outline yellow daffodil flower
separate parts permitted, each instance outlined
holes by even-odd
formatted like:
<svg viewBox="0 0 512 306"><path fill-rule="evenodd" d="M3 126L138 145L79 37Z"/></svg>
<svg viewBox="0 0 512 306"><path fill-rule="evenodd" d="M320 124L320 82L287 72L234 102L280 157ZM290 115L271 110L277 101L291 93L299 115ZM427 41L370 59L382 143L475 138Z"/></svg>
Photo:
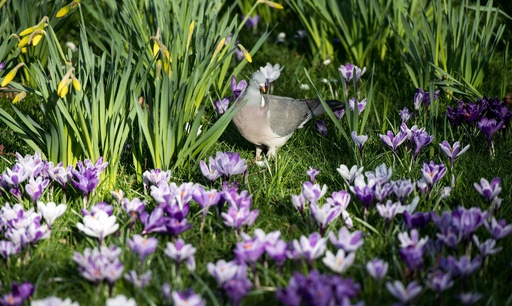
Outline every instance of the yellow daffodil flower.
<svg viewBox="0 0 512 306"><path fill-rule="evenodd" d="M30 45L36 46L40 42L42 38L45 33L44 29L47 25L46 21L49 19L46 15L37 25L28 28L24 30L20 33L20 37L14 34L12 35L17 38L19 42L18 44L18 48L22 48L22 53L25 46Z"/></svg>
<svg viewBox="0 0 512 306"><path fill-rule="evenodd" d="M24 63L20 63L10 71L7 73L2 82L0 85L2 87L6 86L13 80L16 75L17 71L24 65L25 65Z"/></svg>
<svg viewBox="0 0 512 306"><path fill-rule="evenodd" d="M249 52L240 44L238 44L238 46L242 52L245 58L248 62L252 63L252 58Z"/></svg>
<svg viewBox="0 0 512 306"><path fill-rule="evenodd" d="M225 43L226 39L227 38L222 38L216 47L216 48L213 54L211 61L213 61L222 49Z"/></svg>
<svg viewBox="0 0 512 306"><path fill-rule="evenodd" d="M66 16L69 12L75 8L80 4L80 0L74 0L69 4L63 7L57 12L56 17L59 18Z"/></svg>
<svg viewBox="0 0 512 306"><path fill-rule="evenodd" d="M67 72L59 83L57 89L57 93L59 97L63 98L68 94L70 85L74 85L73 86L77 91L81 91L81 85L80 83L73 73L74 69L72 66Z"/></svg>
<svg viewBox="0 0 512 306"><path fill-rule="evenodd" d="M24 30L20 33L20 36L24 36L28 35L37 30L42 30L47 26L46 22L47 22L49 18L46 16L44 16L40 22L36 25L28 28Z"/></svg>
<svg viewBox="0 0 512 306"><path fill-rule="evenodd" d="M25 95L27 95L25 91L22 91L20 92L16 95L12 101L13 104L15 104L19 102L27 96Z"/></svg>

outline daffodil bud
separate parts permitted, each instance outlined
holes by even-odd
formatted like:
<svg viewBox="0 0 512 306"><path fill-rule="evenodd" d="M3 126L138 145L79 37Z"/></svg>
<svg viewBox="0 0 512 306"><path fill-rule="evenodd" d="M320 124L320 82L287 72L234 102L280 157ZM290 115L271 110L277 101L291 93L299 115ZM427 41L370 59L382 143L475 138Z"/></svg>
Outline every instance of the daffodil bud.
<svg viewBox="0 0 512 306"><path fill-rule="evenodd" d="M191 38L193 34L194 30L194 23L195 25L194 21L192 21L189 27L189 30L187 40L186 48L188 49L190 45Z"/></svg>
<svg viewBox="0 0 512 306"><path fill-rule="evenodd" d="M13 104L15 104L19 102L27 96L25 95L27 95L25 91L22 91L20 92L16 95L12 101Z"/></svg>
<svg viewBox="0 0 512 306"><path fill-rule="evenodd" d="M272 1L264 0L258 0L258 3L266 4L268 6L272 8L281 9L283 9L283 6L279 4Z"/></svg>
<svg viewBox="0 0 512 306"><path fill-rule="evenodd" d="M80 81L76 78L74 74L71 74L72 82L72 84L76 91L81 91L81 85Z"/></svg>
<svg viewBox="0 0 512 306"><path fill-rule="evenodd" d="M238 44L238 46L242 52L245 58L248 62L252 63L252 58L250 54L243 46L244 45Z"/></svg>
<svg viewBox="0 0 512 306"><path fill-rule="evenodd" d="M30 34L37 30L42 30L47 26L46 22L49 18L46 16L44 16L40 22L36 25L32 27L30 27L24 30L20 33L20 36L25 36Z"/></svg>
<svg viewBox="0 0 512 306"><path fill-rule="evenodd" d="M71 10L75 8L80 4L80 0L74 0L69 4L63 7L57 12L56 17L59 18L66 16Z"/></svg>
<svg viewBox="0 0 512 306"><path fill-rule="evenodd" d="M69 90L69 86L72 82L73 81L68 78L67 81L63 82L61 81L58 86L57 95L58 93L59 97L64 98L67 94Z"/></svg>
<svg viewBox="0 0 512 306"><path fill-rule="evenodd" d="M225 43L226 39L227 38L222 38L216 47L216 48L213 54L211 62L212 61L215 59L215 58L219 53L222 49Z"/></svg>
<svg viewBox="0 0 512 306"><path fill-rule="evenodd" d="M6 74L6 75L3 79L2 84L1 82L1 87L7 86L14 78L15 77L18 70L24 65L26 65L23 63L19 63L19 64Z"/></svg>

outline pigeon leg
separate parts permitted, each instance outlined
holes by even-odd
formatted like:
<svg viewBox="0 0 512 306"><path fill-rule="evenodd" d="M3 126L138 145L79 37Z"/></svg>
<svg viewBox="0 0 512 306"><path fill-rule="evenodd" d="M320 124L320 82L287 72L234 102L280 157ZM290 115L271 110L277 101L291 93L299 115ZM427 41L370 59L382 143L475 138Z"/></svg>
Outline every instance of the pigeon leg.
<svg viewBox="0 0 512 306"><path fill-rule="evenodd" d="M258 145L256 147L256 154L255 159L256 161L260 161L262 157L261 158L261 154L263 151L264 146Z"/></svg>
<svg viewBox="0 0 512 306"><path fill-rule="evenodd" d="M268 152L267 150L267 155L268 159L271 159L276 157L276 151L277 147L273 146L274 147L269 147Z"/></svg>

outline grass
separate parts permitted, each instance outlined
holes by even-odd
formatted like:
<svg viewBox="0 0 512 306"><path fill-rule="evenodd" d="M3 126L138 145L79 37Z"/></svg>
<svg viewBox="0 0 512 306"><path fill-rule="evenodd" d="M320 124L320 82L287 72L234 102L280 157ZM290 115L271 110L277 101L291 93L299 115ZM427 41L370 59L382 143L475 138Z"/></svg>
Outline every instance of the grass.
<svg viewBox="0 0 512 306"><path fill-rule="evenodd" d="M285 241L291 241L316 230L315 226L303 222L290 200L292 194L299 194L309 167L321 169L316 181L329 187L328 194L346 188L343 180L336 170L342 164L350 166L357 163L351 143L346 143L336 130L334 125L325 117L329 133L327 137L323 137L316 131L314 120L296 132L284 147L278 151L278 158L269 162L268 168L262 168L253 163L254 147L242 138L231 123L207 156L222 151L238 152L248 163L247 175L234 177L241 190L248 190L253 200L253 208L259 209L259 217L247 232L260 228L267 232L280 230ZM94 246L98 243L77 230L76 223L81 221L80 212L81 200L68 202L68 212L56 222L51 237L2 263L0 278L5 290L12 281L30 281L36 284L35 299L53 295L70 298L84 305L102 303L107 295L107 286L94 286L79 275L72 259L74 251ZM238 240L232 230L225 227L212 209L202 232L199 227L200 213L194 204L190 214L193 227L182 235L183 239L197 248L196 258L197 268L193 274L182 267L177 275L174 265L163 253L166 242L173 240L165 235L156 235L160 241L156 254L149 257L144 267L153 271L153 281L143 290L139 290L123 279L117 282L114 292L135 298L140 305L164 304L160 286L165 282L171 283L174 291L191 287L212 305L223 304L226 300L220 293L214 280L206 271L206 263L224 259L234 259L233 250ZM416 182L421 176L421 161L432 161L448 163L436 144L429 144L409 170L410 156L402 150L394 157L377 136L389 129L397 129L399 121L398 111L404 106L413 108L414 90L404 69L400 67L397 57L384 63L376 62L374 111L372 108L365 132L370 138L365 145L363 163L365 170L374 170L379 164L394 165L392 179L409 178ZM512 222L512 171L512 143L509 131L494 136L496 156L490 159L483 134L471 135L463 129L453 129L449 142L460 140L463 145L470 144L470 149L457 160L454 171L456 183L447 199L441 200L437 212L454 209L458 206L487 208L484 200L472 186L483 177L489 180L495 177L502 178L502 204L498 216ZM397 233L406 230L401 217L396 217L387 231L375 208L371 209L367 221L378 233L373 232L365 223L355 221L355 228L364 232L364 246L358 251L355 263L343 276L352 278L363 286L358 298L370 305L390 304L395 301L382 284L378 284L368 277L364 264L376 256L390 262L388 281L394 279L411 280L398 253ZM315 84L326 98L331 98L330 89L320 81L324 78L338 78L337 67L344 62L341 58L326 66L301 51L302 47L289 38L290 44L265 43L251 64L237 78L241 79L268 62L285 65L282 75L274 84L273 93L300 98L314 97L314 92L300 90L298 85L308 82L302 68L308 70ZM491 257L484 268L466 282L456 281L455 286L443 295L443 302L449 304L457 302L456 295L463 291L477 291L483 294L482 304L503 305L512 303L509 288L511 237L498 242L503 249L499 254ZM260 262L257 267L263 288L253 290L244 301L244 305L275 305L275 287L286 287L293 271L308 272L307 266L288 260L280 274L272 263L268 270ZM125 243L127 236L143 231L140 223L130 230L127 226L128 220L107 190L100 190L93 202L105 201L115 206L119 219L121 230L106 239L107 245L114 244L123 248L122 261L126 271L142 268ZM125 191L128 198L141 197L148 200L148 210L156 205L144 191L132 168L129 152L124 152L115 187ZM502 79L512 80L512 69L503 70L500 56L496 56L490 67L490 77L486 81L484 92L489 96L497 96ZM5 146L4 153L33 154L24 142L0 123L0 143ZM185 169L176 169L172 181L179 183L189 181L220 189L220 182L210 183L202 176L197 163ZM33 95L19 104L21 110L38 118L38 101ZM362 204L354 195L348 209L352 217L363 218ZM417 304L429 305L437 301L435 295L425 290ZM444 113L439 120L435 143L443 140ZM11 166L15 158L10 155L3 155L0 165L1 170ZM434 204L422 199L417 210L431 210ZM434 238L435 228L432 223L420 235ZM438 259L425 256L425 267L436 267ZM320 260L315 260L313 267L328 273ZM450 186L450 171L438 185ZM9 111L9 101L1 98L0 107ZM329 226L329 230L337 231L341 224L338 220ZM442 103L453 105L454 101L442 96ZM479 237L489 237L481 227L478 231ZM381 116L386 104L389 108L386 118ZM213 109L208 109L209 118L215 118ZM505 67L512 67L510 59ZM378 113L382 122L376 121ZM506 88L512 89L510 81Z"/></svg>

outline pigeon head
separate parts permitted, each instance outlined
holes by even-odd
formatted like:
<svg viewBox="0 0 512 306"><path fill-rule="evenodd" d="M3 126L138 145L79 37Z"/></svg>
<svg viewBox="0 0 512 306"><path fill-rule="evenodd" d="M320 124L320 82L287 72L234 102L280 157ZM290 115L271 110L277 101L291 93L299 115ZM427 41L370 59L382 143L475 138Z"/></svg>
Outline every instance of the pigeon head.
<svg viewBox="0 0 512 306"><path fill-rule="evenodd" d="M255 89L257 88L263 91L264 92L266 92L266 79L265 75L261 72L259 71L255 71L251 76L249 86Z"/></svg>

